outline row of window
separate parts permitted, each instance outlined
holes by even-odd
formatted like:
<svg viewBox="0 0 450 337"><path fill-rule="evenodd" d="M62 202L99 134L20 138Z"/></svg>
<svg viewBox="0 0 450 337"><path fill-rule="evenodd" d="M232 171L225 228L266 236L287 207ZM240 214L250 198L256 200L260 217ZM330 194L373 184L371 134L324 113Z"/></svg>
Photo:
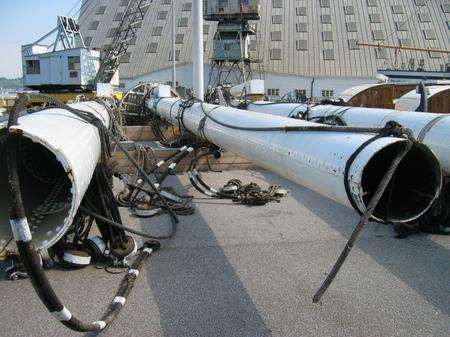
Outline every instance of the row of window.
<svg viewBox="0 0 450 337"><path fill-rule="evenodd" d="M393 14L404 14L404 10L403 5L393 5L391 6ZM296 16L307 16L307 9L304 5L296 8ZM347 15L355 15L355 10L354 6L350 5L346 5L344 8L344 13ZM188 2L183 4L182 11L192 11L192 2ZM96 11L96 15L103 15L108 7L106 6L99 6ZM273 8L282 8L283 0L273 0ZM321 0L321 8L330 8L330 0ZM441 6L444 13L450 13L450 3L446 3ZM377 7L377 0L367 0L368 6L371 7ZM424 6L426 0L416 0L416 6ZM127 6L130 0L122 0L119 6ZM171 4L170 0L164 0L162 4ZM166 13L160 16L167 16L167 11L163 11L158 13L158 17L160 13ZM429 13L421 13L422 15ZM428 21L421 21L424 22L430 22Z"/></svg>
<svg viewBox="0 0 450 337"><path fill-rule="evenodd" d="M397 31L408 31L407 21L396 21L395 23ZM370 23L380 23L382 22L380 14L376 13L372 13L374 14L369 14L369 19ZM418 13L419 19L421 23L431 22L431 16L427 13ZM332 24L332 19L330 14L323 14L319 17L321 17L321 24ZM347 27L347 31L357 31L357 23L353 21L346 22ZM282 15L272 15L272 24L281 24L283 23L282 19ZM301 22L296 24L297 27L304 27L306 30L307 22ZM297 32L300 29L297 28Z"/></svg>
<svg viewBox="0 0 450 337"><path fill-rule="evenodd" d="M334 97L334 90L326 89L322 89L321 91L322 97L326 98L330 98ZM267 95L270 96L280 96L280 89L278 88L268 88L266 91ZM306 98L307 94L307 90L305 89L295 89L294 92L298 95L305 96Z"/></svg>
<svg viewBox="0 0 450 337"><path fill-rule="evenodd" d="M79 73L78 73L81 69L80 56L68 56L67 58L67 62L68 66L67 69L69 73L69 77L72 78L77 78ZM25 65L25 73L28 75L36 75L41 74L41 69L40 60L26 60Z"/></svg>
<svg viewBox="0 0 450 337"><path fill-rule="evenodd" d="M427 40L436 40L437 36L434 29L424 29L423 32L424 38ZM385 39L384 32L381 30L373 30L372 33L373 40L377 41L381 41ZM322 41L333 41L333 31L322 31ZM270 37L271 35L271 41L282 41L282 31L272 31ZM297 32L305 32L307 31L305 26L298 26ZM353 24L347 27L347 32L357 32L353 28Z"/></svg>
<svg viewBox="0 0 450 337"><path fill-rule="evenodd" d="M392 5L391 8L393 14L405 14L405 12L402 5ZM307 11L305 6L295 7L295 14L298 16L307 16ZM344 6L344 15L355 15L355 6ZM424 12L418 14L419 18L421 22L430 22L429 13ZM331 23L331 14L322 14L322 23ZM442 7L443 13L449 13L446 7ZM376 13L374 13L369 15L380 15Z"/></svg>
<svg viewBox="0 0 450 337"><path fill-rule="evenodd" d="M324 49L322 52L323 60L327 61L331 61L335 60L334 49ZM282 50L278 48L270 49L270 60L282 60ZM380 48L375 50L375 54L377 59L388 59L388 53L386 49ZM299 51L303 51L307 50L307 40L296 40L296 49ZM359 48L358 44L356 39L349 39L348 42L350 50L358 50ZM437 59L442 57L441 53L437 52L428 52L428 57Z"/></svg>
<svg viewBox="0 0 450 337"><path fill-rule="evenodd" d="M270 49L270 60L282 60L282 49L278 48ZM322 52L323 60L330 61L335 60L334 49L324 49ZM386 49L380 48L375 50L375 54L377 59L388 59L388 53ZM301 51L306 51L308 48L307 40L296 40L296 50ZM147 45L146 53L157 53L158 47L158 42L152 42ZM358 44L356 39L348 39L349 50L358 50L359 48ZM130 62L131 53L127 52L121 59L121 63L126 63ZM429 52L429 58L441 58L441 54L434 52ZM410 44L410 39L401 39L399 44L406 45ZM180 59L180 49L175 51L176 60L179 61ZM172 52L170 51L168 60L172 62ZM204 47L206 47L206 40L204 43Z"/></svg>
<svg viewBox="0 0 450 337"><path fill-rule="evenodd" d="M393 14L405 14L404 8L403 5L402 5L396 4L398 5L392 5L391 8ZM347 5L343 7L344 13L346 15L355 15L355 7L352 5ZM296 7L296 15L299 16L307 16L307 7L305 6L298 6L300 7ZM450 13L450 3L446 3L448 4L443 4L441 8L444 13ZM419 13L419 17L424 15L429 13ZM424 22L430 22L428 21L421 21Z"/></svg>
<svg viewBox="0 0 450 337"><path fill-rule="evenodd" d="M378 4L379 0L366 0L366 3L368 7L378 7ZM331 2L330 0L320 0L320 6L323 8L330 8ZM424 6L426 5L428 0L416 0L414 1L416 6ZM380 1L384 1L386 0L382 0Z"/></svg>

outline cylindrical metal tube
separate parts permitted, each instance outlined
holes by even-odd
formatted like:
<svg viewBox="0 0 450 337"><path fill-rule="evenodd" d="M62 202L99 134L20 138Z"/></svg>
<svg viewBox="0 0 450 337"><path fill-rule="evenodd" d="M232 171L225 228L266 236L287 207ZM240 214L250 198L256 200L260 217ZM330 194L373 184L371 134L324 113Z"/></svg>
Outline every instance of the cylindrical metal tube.
<svg viewBox="0 0 450 337"><path fill-rule="evenodd" d="M204 68L203 60L204 56L203 43L203 0L194 0L194 47L193 45L194 53L193 67L194 77L194 96L203 101L204 99Z"/></svg>
<svg viewBox="0 0 450 337"><path fill-rule="evenodd" d="M340 107L329 105L319 105L309 107L308 118L314 121L320 118L326 118L330 120L335 116L349 126L366 127L382 127L389 121L395 121L412 131L417 140L428 146L436 155L440 162L445 175L449 177L450 173L450 115L446 114L427 113L408 111L400 111L387 109L383 109L352 107ZM272 103L256 102L248 106L248 110L286 117L305 112L308 108L306 104Z"/></svg>
<svg viewBox="0 0 450 337"><path fill-rule="evenodd" d="M361 149L348 168L348 180L344 179L347 164L354 153L365 143L375 135L371 134L349 133L328 131L324 132L305 131L301 132L259 131L241 130L224 126L221 123L250 128L314 126L319 124L309 122L208 104L195 103L184 109L182 123L191 132L198 135L203 135L214 144L239 155L246 157L258 165L332 199L346 206L353 206L360 212L364 212L369 201L384 172L406 139L390 137L379 138ZM377 219L395 221L408 221L418 217L425 212L439 193L442 178L439 164L431 151L419 144L415 144L400 166L396 181L389 196L385 195L373 214ZM169 121L177 120L179 111L183 111L182 102L171 98L151 98L147 105L163 118ZM213 116L218 123L209 118L204 119L206 115Z"/></svg>
<svg viewBox="0 0 450 337"><path fill-rule="evenodd" d="M101 153L101 141L97 128L66 110L61 108L50 108L19 118L19 125L12 127L23 135L19 151L19 172L21 179L21 186L25 209L36 247L44 251L56 243L66 232L71 225L84 195L89 185ZM7 174L6 163L6 127L0 129L0 248L11 238L11 229L8 223L9 196L6 178ZM110 117L107 110L103 105L93 101L71 104L72 108L88 112L99 118L105 125L109 127Z"/></svg>

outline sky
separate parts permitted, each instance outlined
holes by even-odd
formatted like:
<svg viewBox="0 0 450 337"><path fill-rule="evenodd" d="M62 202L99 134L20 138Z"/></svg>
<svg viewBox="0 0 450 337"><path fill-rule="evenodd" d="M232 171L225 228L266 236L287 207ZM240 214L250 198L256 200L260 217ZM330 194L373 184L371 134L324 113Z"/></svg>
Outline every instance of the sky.
<svg viewBox="0 0 450 337"><path fill-rule="evenodd" d="M0 0L0 77L15 78L22 76L21 53L21 45L32 43L56 27L57 14L66 15L76 5L72 13L77 12L80 6L80 0Z"/></svg>

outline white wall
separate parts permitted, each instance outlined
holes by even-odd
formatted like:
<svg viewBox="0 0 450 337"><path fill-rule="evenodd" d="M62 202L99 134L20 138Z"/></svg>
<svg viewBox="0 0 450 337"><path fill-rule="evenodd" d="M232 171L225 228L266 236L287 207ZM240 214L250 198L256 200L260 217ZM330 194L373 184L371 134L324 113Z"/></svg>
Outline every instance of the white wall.
<svg viewBox="0 0 450 337"><path fill-rule="evenodd" d="M267 89L280 89L280 96L298 89L306 89L308 96L311 96L311 84L314 80L312 97L322 97L322 90L334 90L335 97L345 90L351 87L363 84L376 83L378 82L376 78L364 78L360 77L350 78L323 78L301 77L282 74L266 73L265 78L265 87L267 93ZM120 81L124 83L127 90L139 83L151 81L166 82L171 81L172 75L172 68L167 68L132 79L124 79ZM180 86L188 88L192 88L192 64L186 64L177 66L177 80ZM205 72L205 87L208 86L210 65L205 65L204 74Z"/></svg>

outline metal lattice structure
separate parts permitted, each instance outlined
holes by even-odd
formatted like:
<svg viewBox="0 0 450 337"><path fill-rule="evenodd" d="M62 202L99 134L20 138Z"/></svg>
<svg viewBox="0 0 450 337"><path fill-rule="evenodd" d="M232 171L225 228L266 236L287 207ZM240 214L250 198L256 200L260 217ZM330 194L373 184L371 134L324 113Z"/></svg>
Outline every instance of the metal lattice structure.
<svg viewBox="0 0 450 337"><path fill-rule="evenodd" d="M31 49L35 46L47 49L42 49L42 53L54 52L64 50L79 48L86 48L77 19L61 15L57 17L57 26L48 33L31 44L24 46L23 51L27 49ZM51 41L47 43L44 41Z"/></svg>
<svg viewBox="0 0 450 337"><path fill-rule="evenodd" d="M205 17L206 21L218 21L217 30L214 36L213 45L213 53L211 61L211 69L209 79L209 87L214 87L226 85L233 85L245 82L252 79L253 64L261 63L260 58L251 57L250 52L250 37L257 36L255 28L247 21L252 20L259 20L259 1L238 0L226 2L226 6L221 2L211 0L206 2Z"/></svg>
<svg viewBox="0 0 450 337"><path fill-rule="evenodd" d="M126 54L130 42L137 37L137 33L143 22L148 7L152 2L154 0L132 0L128 4L116 33L113 38L110 48L106 52L105 56L102 61L96 79L96 83L110 83L118 69L120 62L120 58Z"/></svg>

